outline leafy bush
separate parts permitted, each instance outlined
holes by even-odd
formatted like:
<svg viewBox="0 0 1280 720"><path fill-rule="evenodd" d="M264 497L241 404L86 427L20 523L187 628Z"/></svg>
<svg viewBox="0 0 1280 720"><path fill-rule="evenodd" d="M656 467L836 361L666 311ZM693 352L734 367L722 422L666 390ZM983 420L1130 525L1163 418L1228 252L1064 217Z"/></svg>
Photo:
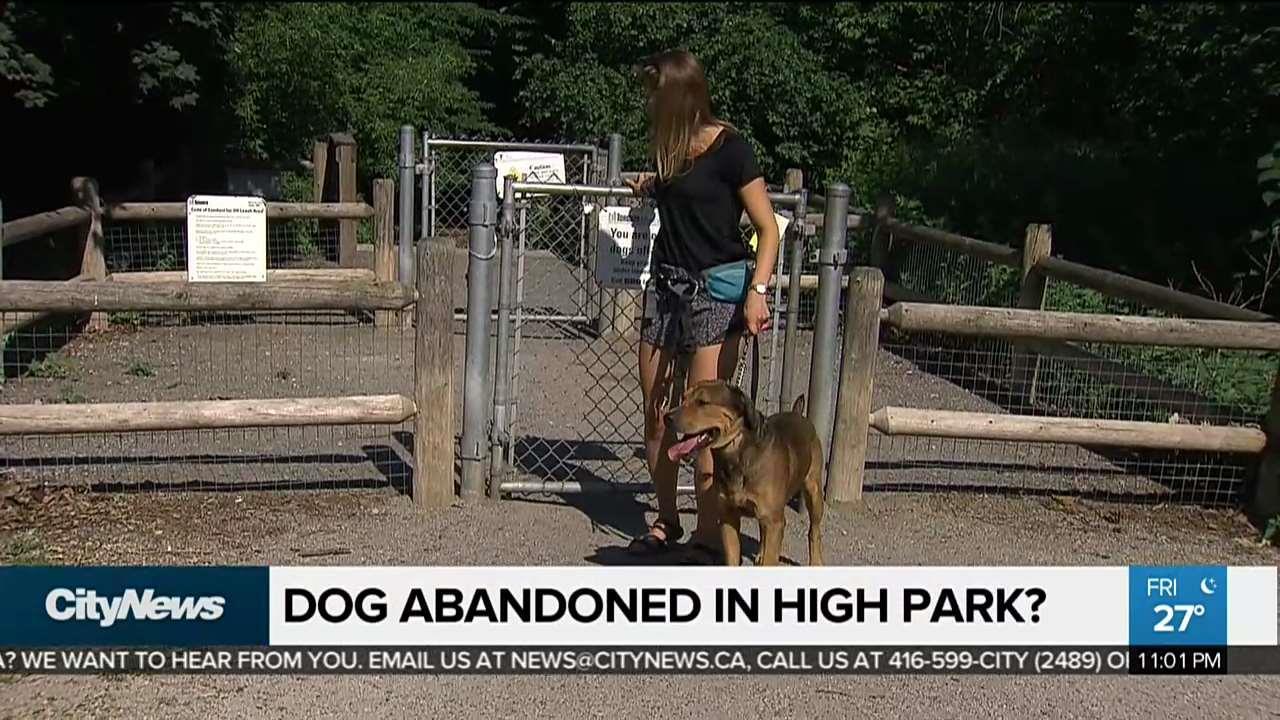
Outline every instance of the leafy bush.
<svg viewBox="0 0 1280 720"><path fill-rule="evenodd" d="M238 92L234 107L241 150L251 157L285 162L307 156L313 139L340 129L351 129L359 145L358 161L364 178L395 175L399 127L406 122L442 134L495 132L497 128L485 114L489 107L470 85L477 69L478 50L514 21L505 14L465 4L332 3L281 3L245 6L231 42L230 64Z"/></svg>
<svg viewBox="0 0 1280 720"><path fill-rule="evenodd" d="M73 364L68 360L59 356L51 354L32 364L28 372L31 377L46 379L64 379L69 377L73 374L74 368Z"/></svg>

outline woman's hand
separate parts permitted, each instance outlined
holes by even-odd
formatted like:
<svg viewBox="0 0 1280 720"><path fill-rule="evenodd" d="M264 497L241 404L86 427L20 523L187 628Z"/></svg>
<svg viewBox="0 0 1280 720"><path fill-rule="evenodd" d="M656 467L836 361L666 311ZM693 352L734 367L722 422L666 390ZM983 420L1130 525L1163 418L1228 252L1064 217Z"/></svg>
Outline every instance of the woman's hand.
<svg viewBox="0 0 1280 720"><path fill-rule="evenodd" d="M624 183L633 190L637 196L645 197L652 194L653 186L655 177L653 173L640 173L636 179L624 178Z"/></svg>
<svg viewBox="0 0 1280 720"><path fill-rule="evenodd" d="M767 298L753 290L749 290L743 308L744 315L747 331L752 335L758 335L769 327L770 315Z"/></svg>

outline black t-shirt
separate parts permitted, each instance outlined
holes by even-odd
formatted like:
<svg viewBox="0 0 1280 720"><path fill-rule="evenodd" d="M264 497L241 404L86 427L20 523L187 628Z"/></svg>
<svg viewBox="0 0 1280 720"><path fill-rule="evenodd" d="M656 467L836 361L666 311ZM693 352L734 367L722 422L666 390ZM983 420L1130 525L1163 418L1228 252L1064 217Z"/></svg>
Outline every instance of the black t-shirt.
<svg viewBox="0 0 1280 720"><path fill-rule="evenodd" d="M654 194L660 218L660 230L655 240L651 262L676 266L692 273L698 273L712 266L749 258L749 249L743 241L739 227L743 206L738 192L741 188L762 175L750 146L741 136L725 127L710 147L695 159L687 171L668 182L655 181Z"/></svg>

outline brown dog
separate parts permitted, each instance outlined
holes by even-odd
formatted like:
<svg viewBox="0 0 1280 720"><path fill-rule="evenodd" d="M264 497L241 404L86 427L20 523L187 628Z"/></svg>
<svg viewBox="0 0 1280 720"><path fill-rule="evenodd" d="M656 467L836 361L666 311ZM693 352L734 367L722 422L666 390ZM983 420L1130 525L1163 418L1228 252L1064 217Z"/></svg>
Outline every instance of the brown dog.
<svg viewBox="0 0 1280 720"><path fill-rule="evenodd" d="M809 518L809 565L822 565L820 526L823 514L821 443L811 422L804 416L805 397L797 398L791 410L764 419L744 392L719 380L699 383L687 390L680 406L666 415L667 424L678 436L667 455L675 462L707 447L714 458L714 482L723 500L722 535L726 565L740 565L740 520L743 515L754 516L759 522L762 547L760 565L778 565L785 524L785 509L790 500L802 491Z"/></svg>

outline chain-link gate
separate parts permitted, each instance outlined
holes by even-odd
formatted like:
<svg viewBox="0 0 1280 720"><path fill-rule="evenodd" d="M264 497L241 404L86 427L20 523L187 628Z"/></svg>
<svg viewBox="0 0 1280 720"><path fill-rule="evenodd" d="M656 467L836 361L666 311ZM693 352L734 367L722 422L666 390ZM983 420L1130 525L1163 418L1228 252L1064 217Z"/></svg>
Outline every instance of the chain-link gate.
<svg viewBox="0 0 1280 720"><path fill-rule="evenodd" d="M527 203L520 209L526 242L519 248L517 302L523 320L556 323L585 323L591 321L588 269L583 260L590 253L588 218L565 197L565 201L532 209ZM564 144L431 138L428 134L423 143L424 177L421 199L421 226L428 237L445 238L459 248L467 247L467 217L472 169L481 162L493 163L496 153L512 151L534 151L560 154L564 162L564 177L547 176L529 179L540 182L602 184L606 171L601 149L590 144Z"/></svg>
<svg viewBox="0 0 1280 720"><path fill-rule="evenodd" d="M587 492L601 490L643 492L650 488L643 452L643 412L636 368L636 358L642 298L640 292L601 287L595 276L598 212L609 203L586 187L567 194L525 194L512 204L498 232L511 234L498 244L514 252L512 324L507 405L494 415L505 418L505 426L494 427L502 441L495 443L491 477L506 492ZM554 238L575 229L584 217L590 235L584 252L574 255L556 254L561 281L550 286L589 297L587 318L573 318L549 313L522 288L530 284L530 250L555 246ZM783 329L780 323L760 338L759 399L762 409L772 411L777 408L781 373L780 362ZM774 294L775 317L782 318L780 287ZM778 195L795 206L799 195ZM796 223L795 232L803 232L803 223Z"/></svg>
<svg viewBox="0 0 1280 720"><path fill-rule="evenodd" d="M562 154L565 178L528 178L536 188L514 193L496 230L493 255L485 259L501 267L503 248L510 252L508 273L493 272L497 287L492 297L507 297L505 309L495 302L499 336L492 370L497 376L488 480L506 492L646 491L651 487L643 452L643 412L637 374L637 347L642 304L640 292L601 287L595 277L599 210L610 204L639 204L625 189L611 188L605 179L620 177L620 168L609 168L609 157L618 157L592 145L458 140L425 137L423 153L422 228L432 237L450 239L454 247L467 248L472 170L480 163L495 164L495 152L527 150ZM755 369L761 411L776 412L779 407L788 287L779 280L772 294L773 327L759 338L759 369L747 367L747 379ZM770 193L777 212L789 221L779 252L777 278L786 278L797 235L807 241L804 193ZM753 229L744 222L743 239L748 241ZM802 388L805 372L794 385ZM808 318L803 312L797 327Z"/></svg>
<svg viewBox="0 0 1280 720"><path fill-rule="evenodd" d="M577 492L603 489L644 492L650 487L643 445L643 411L637 372L637 348L643 300L640 292L601 288L594 274L598 210L606 203L580 196L533 196L517 201L511 243L517 259L512 360L510 427L496 478L505 491ZM573 210L588 217L592 238L583 268L588 296L600 299L591 305L594 315L585 322L557 322L537 319L537 307L530 309L519 288L526 280L528 265L520 267L531 245L537 246L537 227L529 217L572 202ZM753 358L748 351L744 379L758 378L758 404L765 413L778 411L785 309L781 288L776 285L772 300L774 326L759 337L759 368L752 368ZM789 244L783 241L779 266ZM801 233L803 223L794 226Z"/></svg>

